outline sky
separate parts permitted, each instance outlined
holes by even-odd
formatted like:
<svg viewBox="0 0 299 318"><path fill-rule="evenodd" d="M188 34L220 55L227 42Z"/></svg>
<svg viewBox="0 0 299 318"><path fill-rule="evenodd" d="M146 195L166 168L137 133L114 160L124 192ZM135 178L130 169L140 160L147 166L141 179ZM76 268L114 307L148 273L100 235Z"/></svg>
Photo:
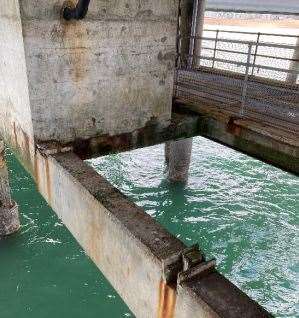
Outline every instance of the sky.
<svg viewBox="0 0 299 318"><path fill-rule="evenodd" d="M221 9L225 11L235 11L239 10L242 11L265 12L274 13L282 13L299 14L299 0L263 0L265 1L257 0L250 0L252 1L244 0L207 0L207 9Z"/></svg>

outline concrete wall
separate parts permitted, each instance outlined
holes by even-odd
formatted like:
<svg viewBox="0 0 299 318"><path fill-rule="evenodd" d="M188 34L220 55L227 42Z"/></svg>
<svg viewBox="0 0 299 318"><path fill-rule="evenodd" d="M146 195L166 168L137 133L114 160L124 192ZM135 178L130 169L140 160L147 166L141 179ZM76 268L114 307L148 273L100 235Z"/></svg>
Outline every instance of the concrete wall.
<svg viewBox="0 0 299 318"><path fill-rule="evenodd" d="M31 115L28 88L28 84L26 72L26 66L21 21L19 10L19 5L18 0L1 0L0 17L0 135L13 144L19 144L20 147L28 147L28 145L33 138L33 131Z"/></svg>
<svg viewBox="0 0 299 318"><path fill-rule="evenodd" d="M91 136L108 134L112 135L131 131L144 126L150 120L166 121L170 118L172 94L177 20L178 0L151 1L141 0L115 1L93 0L86 18L81 21L65 22L60 16L63 1L34 0L19 0L20 6L26 57L34 132L36 139L44 141L49 140L70 141L76 138L87 138Z"/></svg>

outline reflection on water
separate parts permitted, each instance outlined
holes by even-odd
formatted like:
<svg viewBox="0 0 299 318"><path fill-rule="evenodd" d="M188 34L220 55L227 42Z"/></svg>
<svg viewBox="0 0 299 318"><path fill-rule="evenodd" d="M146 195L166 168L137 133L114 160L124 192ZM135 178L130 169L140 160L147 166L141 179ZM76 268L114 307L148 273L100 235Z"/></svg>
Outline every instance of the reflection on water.
<svg viewBox="0 0 299 318"><path fill-rule="evenodd" d="M272 312L281 317L294 317L298 294L296 296L296 276L298 272L297 254L298 240L297 236L298 214L298 178L224 147L201 138L195 138L189 183L186 187L169 185L164 178L164 159L162 146L157 146L128 153L110 156L91 161L92 166L139 205L187 244L199 243L208 256L217 257L218 269L242 289Z"/></svg>
<svg viewBox="0 0 299 318"><path fill-rule="evenodd" d="M298 300L296 293L296 279L298 283L297 227L298 223L298 179L291 175L201 138L195 138L193 156L190 172L190 179L187 187L169 185L164 179L164 163L163 146L157 146L128 153L110 156L91 161L92 165L122 191L187 244L199 243L209 257L217 257L219 270L246 292L279 317L295 317ZM8 160L12 171L12 184L14 197L20 205L23 226L20 232L8 240L0 241L0 317L7 318L100 317L128 317L133 316L109 284L88 259L65 228L38 194L32 181L11 155Z"/></svg>

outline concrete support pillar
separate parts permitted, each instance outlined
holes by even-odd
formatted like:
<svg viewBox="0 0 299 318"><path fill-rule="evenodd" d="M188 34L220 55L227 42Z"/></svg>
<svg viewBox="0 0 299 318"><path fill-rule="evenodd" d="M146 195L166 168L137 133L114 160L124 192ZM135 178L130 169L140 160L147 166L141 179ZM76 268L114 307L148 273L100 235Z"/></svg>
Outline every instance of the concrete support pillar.
<svg viewBox="0 0 299 318"><path fill-rule="evenodd" d="M293 71L296 71L296 74L292 73L288 73L286 81L289 83L294 84L296 84L299 72L299 37L297 37L296 46L296 47L294 51L292 59L295 60L291 62L290 65L289 69Z"/></svg>
<svg viewBox="0 0 299 318"><path fill-rule="evenodd" d="M190 40L192 23L193 7L193 0L181 0L180 3L180 19L179 32L181 37L180 42L180 48L179 48L182 60L183 65L187 65L189 60L188 56L190 52Z"/></svg>
<svg viewBox="0 0 299 318"><path fill-rule="evenodd" d="M195 40L193 45L189 48L193 50L192 54L196 56L200 56L201 54L202 41L201 37L203 36L204 24L204 20L206 4L206 0L194 0L192 28L191 34L196 37L200 37L197 39ZM198 58L194 58L193 60L193 64L192 66L196 68L196 67L200 66L200 59Z"/></svg>
<svg viewBox="0 0 299 318"><path fill-rule="evenodd" d="M8 235L18 231L20 225L18 211L18 207L16 203L11 199L10 188L9 184L8 173L4 157L4 145L3 141L0 141L0 237Z"/></svg>
<svg viewBox="0 0 299 318"><path fill-rule="evenodd" d="M195 37L202 37L203 33L206 0L180 0L180 28L179 32L181 37L180 46L180 52L183 58L183 63L187 63L187 67L195 67L199 66L199 59L194 58L194 55L201 55L201 46L202 40L193 38ZM188 175L191 158L192 148L192 138L182 140L166 142L165 147L165 160L168 171L168 180L171 182L175 182L186 183L188 180ZM190 36L194 36L190 40ZM188 58L184 59L188 56Z"/></svg>
<svg viewBox="0 0 299 318"><path fill-rule="evenodd" d="M188 180L188 176L192 150L192 137L187 139L167 142L165 145L165 159L167 167L167 176L169 181L173 183L177 182L180 183L186 183Z"/></svg>

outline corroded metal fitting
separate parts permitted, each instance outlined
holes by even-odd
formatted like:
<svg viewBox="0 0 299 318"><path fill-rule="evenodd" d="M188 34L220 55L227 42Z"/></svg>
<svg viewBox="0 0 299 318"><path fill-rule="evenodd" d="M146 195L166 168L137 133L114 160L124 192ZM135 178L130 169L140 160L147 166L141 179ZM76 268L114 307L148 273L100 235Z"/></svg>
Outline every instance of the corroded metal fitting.
<svg viewBox="0 0 299 318"><path fill-rule="evenodd" d="M205 276L213 271L214 271L216 265L216 261L217 260L213 259L209 261L204 261L200 263L193 267L191 267L185 271L179 273L178 275L177 284L180 284L186 281L188 281L192 279L196 276L197 277L201 277Z"/></svg>
<svg viewBox="0 0 299 318"><path fill-rule="evenodd" d="M209 273L215 269L216 263L215 259L209 260L211 261L206 261L205 257L199 248L198 244L196 244L190 247L189 247L178 253L173 255L167 259L163 261L163 280L168 284L180 284L185 281L189 280L199 275L203 276Z"/></svg>

